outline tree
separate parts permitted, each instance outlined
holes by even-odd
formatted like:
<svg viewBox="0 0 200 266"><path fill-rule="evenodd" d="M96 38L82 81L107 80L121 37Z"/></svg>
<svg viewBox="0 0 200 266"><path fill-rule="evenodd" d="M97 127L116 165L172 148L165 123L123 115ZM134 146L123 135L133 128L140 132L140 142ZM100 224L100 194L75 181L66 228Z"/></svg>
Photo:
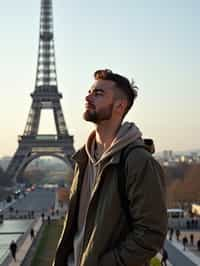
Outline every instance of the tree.
<svg viewBox="0 0 200 266"><path fill-rule="evenodd" d="M30 184L37 184L41 183L43 178L46 177L46 171L38 169L34 169L30 170L26 170L23 174L20 180L17 180L23 183Z"/></svg>
<svg viewBox="0 0 200 266"><path fill-rule="evenodd" d="M169 183L168 184L167 190L168 194L168 206L172 207L172 206L174 202L179 202L183 206L185 202L189 203L194 202L199 202L200 200L200 165L198 164L193 164L186 167L182 177L178 179L175 179Z"/></svg>

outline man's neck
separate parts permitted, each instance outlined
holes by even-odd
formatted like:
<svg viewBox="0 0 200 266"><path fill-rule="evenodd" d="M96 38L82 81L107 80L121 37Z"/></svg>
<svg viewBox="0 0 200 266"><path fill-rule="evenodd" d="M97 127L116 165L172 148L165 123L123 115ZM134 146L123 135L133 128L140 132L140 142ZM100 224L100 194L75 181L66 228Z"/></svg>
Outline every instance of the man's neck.
<svg viewBox="0 0 200 266"><path fill-rule="evenodd" d="M98 151L102 154L111 144L117 133L119 128L121 125L120 123L114 124L109 123L108 125L105 121L105 123L98 125L97 124L96 131L96 143Z"/></svg>

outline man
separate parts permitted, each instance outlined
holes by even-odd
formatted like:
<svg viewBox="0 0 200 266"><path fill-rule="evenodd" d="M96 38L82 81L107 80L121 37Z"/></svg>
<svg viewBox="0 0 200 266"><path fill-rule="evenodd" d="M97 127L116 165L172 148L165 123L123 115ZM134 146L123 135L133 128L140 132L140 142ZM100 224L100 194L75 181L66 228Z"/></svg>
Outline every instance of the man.
<svg viewBox="0 0 200 266"><path fill-rule="evenodd" d="M129 266L142 266L163 247L167 226L164 182L161 169L150 153L140 146L144 145L139 129L132 123L122 123L124 117L131 107L137 95L136 87L123 76L113 73L109 70L99 70L94 73L95 81L86 98L84 120L95 123L95 130L91 133L85 146L73 156L76 163L74 177L71 189L69 211L66 220L53 265L58 266ZM129 203L129 210L131 218L131 224L126 218L125 212L122 207L118 187L118 168L121 152L130 144L135 145L124 160L126 176L122 176L125 180L126 193Z"/></svg>
<svg viewBox="0 0 200 266"><path fill-rule="evenodd" d="M35 233L34 228L31 228L30 233L31 240L33 240L35 236Z"/></svg>
<svg viewBox="0 0 200 266"><path fill-rule="evenodd" d="M16 261L16 257L17 245L15 241L13 240L10 245L9 247L11 252L11 254L14 260Z"/></svg>

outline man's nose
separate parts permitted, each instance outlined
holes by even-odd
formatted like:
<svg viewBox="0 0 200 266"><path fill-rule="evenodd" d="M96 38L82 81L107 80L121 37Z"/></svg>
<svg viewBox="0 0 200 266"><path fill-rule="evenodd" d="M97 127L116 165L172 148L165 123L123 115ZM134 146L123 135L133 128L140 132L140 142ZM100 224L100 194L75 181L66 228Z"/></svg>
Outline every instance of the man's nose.
<svg viewBox="0 0 200 266"><path fill-rule="evenodd" d="M92 100L92 94L88 94L85 98L86 101L88 102Z"/></svg>

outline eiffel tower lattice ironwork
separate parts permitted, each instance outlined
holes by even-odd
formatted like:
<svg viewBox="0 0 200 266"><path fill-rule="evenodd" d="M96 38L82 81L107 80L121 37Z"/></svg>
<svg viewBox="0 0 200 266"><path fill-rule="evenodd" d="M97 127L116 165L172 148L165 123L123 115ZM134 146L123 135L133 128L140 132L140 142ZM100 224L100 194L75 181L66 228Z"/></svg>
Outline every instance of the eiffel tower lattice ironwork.
<svg viewBox="0 0 200 266"><path fill-rule="evenodd" d="M72 163L70 157L74 151L73 142L73 136L69 135L62 110L60 100L62 98L62 94L58 92L55 55L54 44L53 19L52 0L41 0L40 23L39 43L35 89L31 95L32 99L32 103L23 135L18 138L19 144L15 154L12 159L7 169L7 176L15 182L28 164L34 159L44 155L57 157L68 163ZM57 135L38 135L40 121L40 117L42 109L50 109L53 111Z"/></svg>

